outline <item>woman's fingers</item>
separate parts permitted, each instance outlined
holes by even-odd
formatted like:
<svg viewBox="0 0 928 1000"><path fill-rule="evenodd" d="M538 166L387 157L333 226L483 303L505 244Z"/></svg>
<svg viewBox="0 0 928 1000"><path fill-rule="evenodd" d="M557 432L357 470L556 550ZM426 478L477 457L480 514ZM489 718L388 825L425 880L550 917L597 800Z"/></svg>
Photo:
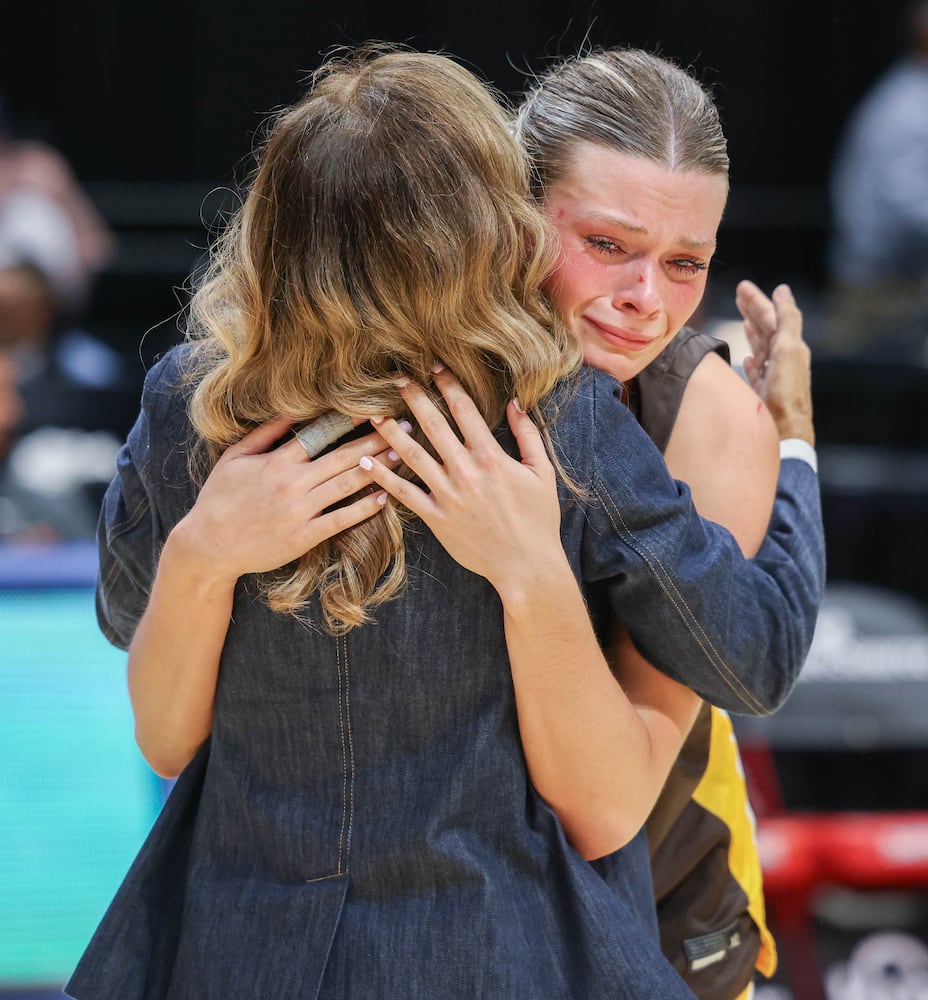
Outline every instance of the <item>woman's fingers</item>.
<svg viewBox="0 0 928 1000"><path fill-rule="evenodd" d="M267 452L290 428L293 422L287 418L281 417L266 422L255 427L246 434L237 442L225 450L230 457L237 455L251 455Z"/></svg>
<svg viewBox="0 0 928 1000"><path fill-rule="evenodd" d="M788 285L783 284L774 289L771 304L775 314L775 324L777 332L777 347L786 347L791 350L802 343L802 314Z"/></svg>
<svg viewBox="0 0 928 1000"><path fill-rule="evenodd" d="M757 361L753 355L748 355L743 360L742 365L744 373L750 386L757 392L759 391L763 374L762 370Z"/></svg>
<svg viewBox="0 0 928 1000"><path fill-rule="evenodd" d="M431 496L413 483L399 476L384 464L370 457L363 457L361 461L361 467L370 477L375 482L394 498L418 516L428 525L432 526L432 520L437 511L437 505Z"/></svg>
<svg viewBox="0 0 928 1000"><path fill-rule="evenodd" d="M736 304L744 320L745 331L755 357L762 364L768 355L771 340L777 330L777 317L773 302L752 282L743 279L738 285L736 292Z"/></svg>
<svg viewBox="0 0 928 1000"><path fill-rule="evenodd" d="M474 451L484 447L500 448L498 443L476 405L452 372L438 362L433 368L433 379L448 405L449 411L468 448ZM455 445L459 444L455 436Z"/></svg>
<svg viewBox="0 0 928 1000"><path fill-rule="evenodd" d="M371 484L375 480L371 469L359 463L373 461L370 456L362 455L352 468L342 471L312 487L308 494L312 499L313 507L318 511L324 511L329 507L353 495ZM379 466L393 468L399 461L399 455L388 449L375 454Z"/></svg>
<svg viewBox="0 0 928 1000"><path fill-rule="evenodd" d="M310 474L320 483L357 467L361 457L375 455L390 449L390 445L376 429L371 433L341 446L316 459L307 460Z"/></svg>
<svg viewBox="0 0 928 1000"><path fill-rule="evenodd" d="M397 381L398 388L420 428L443 462L448 462L461 452L464 447L444 415L428 396L422 386L410 379L404 377Z"/></svg>
<svg viewBox="0 0 928 1000"><path fill-rule="evenodd" d="M539 476L553 476L553 468L540 432L530 417L521 408L517 399L507 405L507 417L509 425L518 445L523 465L529 467Z"/></svg>
<svg viewBox="0 0 928 1000"><path fill-rule="evenodd" d="M447 479L447 473L443 466L430 455L427 450L409 435L410 425L404 421L398 422L390 418L385 418L376 424L380 434L388 443L407 467L432 491L441 490ZM440 417L440 412L430 403L428 403ZM458 449L463 447L457 441ZM362 458L361 464L366 466ZM392 495L397 495L391 490Z"/></svg>
<svg viewBox="0 0 928 1000"><path fill-rule="evenodd" d="M386 443L380 436L376 429L370 433L347 442L319 457L310 458L300 442L294 435L276 450L280 457L288 461L309 466L319 471L320 479L330 478L339 472L356 465L362 455L375 454L385 449Z"/></svg>
<svg viewBox="0 0 928 1000"><path fill-rule="evenodd" d="M312 547L370 518L383 510L387 495L384 491L378 491L347 505L317 516L311 521L312 537L308 547Z"/></svg>

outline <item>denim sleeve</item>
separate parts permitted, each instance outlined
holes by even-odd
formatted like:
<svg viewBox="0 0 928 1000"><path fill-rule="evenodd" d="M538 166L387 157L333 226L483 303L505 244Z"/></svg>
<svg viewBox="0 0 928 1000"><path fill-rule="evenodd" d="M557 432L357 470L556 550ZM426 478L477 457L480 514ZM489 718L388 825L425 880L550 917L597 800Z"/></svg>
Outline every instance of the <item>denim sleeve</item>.
<svg viewBox="0 0 928 1000"><path fill-rule="evenodd" d="M585 582L605 587L612 612L627 625L639 649L654 665L713 704L739 714L764 715L776 710L787 697L807 656L824 587L824 541L817 478L806 462L787 460L782 465L774 511L768 534L756 557L745 560L733 536L725 528L697 516L686 484L672 480L661 455L635 420L615 401L603 400L603 385L599 382L590 433L593 466L588 480L591 502L586 505L581 572Z"/></svg>
<svg viewBox="0 0 928 1000"><path fill-rule="evenodd" d="M111 643L123 649L128 647L147 604L159 556L168 530L155 493L161 488L173 494L186 493L187 471L177 464L178 449L166 446L185 421L186 405L173 386L176 357L169 355L149 372L143 389L140 413L117 457L116 474L105 492L97 533L99 571L96 593L97 619L102 632Z"/></svg>

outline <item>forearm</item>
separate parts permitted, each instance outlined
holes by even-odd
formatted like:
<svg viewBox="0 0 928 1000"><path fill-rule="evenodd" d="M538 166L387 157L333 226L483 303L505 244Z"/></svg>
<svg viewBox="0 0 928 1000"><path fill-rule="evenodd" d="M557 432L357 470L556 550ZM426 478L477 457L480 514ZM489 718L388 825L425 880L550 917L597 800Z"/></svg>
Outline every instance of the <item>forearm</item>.
<svg viewBox="0 0 928 1000"><path fill-rule="evenodd" d="M536 582L503 592L506 631L522 741L529 773L535 788L557 814L572 845L587 858L600 857L624 845L638 832L650 811L681 744L686 726L678 726L663 712L633 705L609 668L592 627L586 605L562 552L536 568L529 578ZM691 695L693 715L699 701Z"/></svg>
<svg viewBox="0 0 928 1000"><path fill-rule="evenodd" d="M231 615L235 581L217 576L186 542L184 521L179 524L168 538L162 551L147 608L129 647L128 680L138 745L152 768L163 777L174 777L179 773L210 734L219 661Z"/></svg>

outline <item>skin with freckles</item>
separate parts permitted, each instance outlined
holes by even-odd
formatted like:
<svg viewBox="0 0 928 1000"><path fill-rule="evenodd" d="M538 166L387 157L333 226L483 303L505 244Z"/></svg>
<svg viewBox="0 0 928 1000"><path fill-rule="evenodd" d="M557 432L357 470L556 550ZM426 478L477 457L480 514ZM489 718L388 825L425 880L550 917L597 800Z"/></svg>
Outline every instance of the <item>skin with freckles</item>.
<svg viewBox="0 0 928 1000"><path fill-rule="evenodd" d="M549 185L545 208L561 240L561 255L546 289L583 348L585 361L625 382L643 372L690 319L702 300L728 191L726 175L673 170L662 164L586 142L578 144L564 172ZM719 356L708 354L689 379L665 456L670 472L690 485L699 513L726 525L736 536L746 554L753 555L763 539L773 498L778 467L776 432L771 416L744 381ZM747 282L738 302L747 317L767 306L770 300Z"/></svg>
<svg viewBox="0 0 928 1000"><path fill-rule="evenodd" d="M716 236L729 191L725 177L692 172L674 173L661 165L589 143L578 144L570 169L548 189L545 208L561 239L562 255L546 289L571 330L583 346L585 361L623 380L633 377L655 359L696 310L705 290L709 264L716 247Z"/></svg>

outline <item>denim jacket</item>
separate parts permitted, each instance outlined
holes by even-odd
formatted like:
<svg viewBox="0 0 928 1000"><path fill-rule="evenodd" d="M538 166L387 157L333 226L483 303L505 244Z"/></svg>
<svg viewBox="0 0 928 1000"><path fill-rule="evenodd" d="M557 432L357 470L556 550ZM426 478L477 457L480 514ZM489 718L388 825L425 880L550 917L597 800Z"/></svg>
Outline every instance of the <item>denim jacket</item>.
<svg viewBox="0 0 928 1000"><path fill-rule="evenodd" d="M378 608L375 621L338 638L271 611L257 598L253 579L240 579L220 666L211 737L180 778L66 989L79 1000L285 1000L289 998L423 1000L554 1000L692 997L659 951L644 834L600 863L589 864L567 844L557 818L532 788L525 770L499 599L487 582L457 565L422 525L406 539L410 581L401 597ZM631 625L641 646L669 672L699 649L704 662L694 673L702 690L765 712L788 690L809 644L821 583L814 542L791 558L804 524L814 522L814 475L785 492L765 559L748 564L729 534L696 518L685 488L669 479L659 455L617 398L613 380L590 369L560 403L556 445L586 495L564 494L562 533L566 550L594 608L607 606ZM191 433L177 379L180 351L173 351L147 378L141 414L120 457L118 472L103 505L98 607L102 628L112 641L125 647L144 609L163 539L195 500L185 461ZM308 617L322 620L313 600Z"/></svg>

